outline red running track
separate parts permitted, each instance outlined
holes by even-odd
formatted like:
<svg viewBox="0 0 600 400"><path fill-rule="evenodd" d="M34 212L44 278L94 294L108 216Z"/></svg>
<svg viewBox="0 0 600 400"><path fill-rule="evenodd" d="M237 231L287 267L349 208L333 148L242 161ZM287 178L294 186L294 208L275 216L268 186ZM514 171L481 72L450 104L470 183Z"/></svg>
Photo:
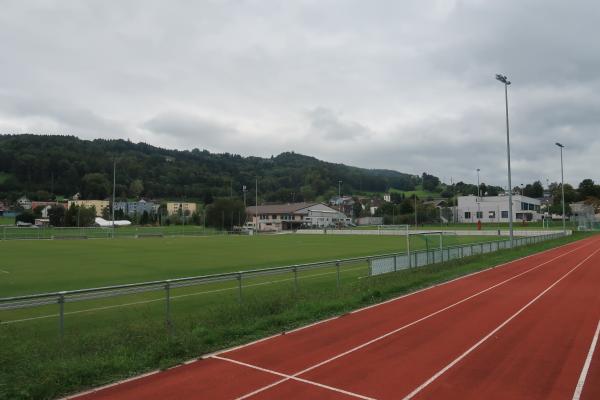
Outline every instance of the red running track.
<svg viewBox="0 0 600 400"><path fill-rule="evenodd" d="M594 237L528 257L339 317L234 349L224 351L164 372L155 373L81 395L77 399L325 399L560 399L600 399L600 350L593 346L600 324L600 237Z"/></svg>

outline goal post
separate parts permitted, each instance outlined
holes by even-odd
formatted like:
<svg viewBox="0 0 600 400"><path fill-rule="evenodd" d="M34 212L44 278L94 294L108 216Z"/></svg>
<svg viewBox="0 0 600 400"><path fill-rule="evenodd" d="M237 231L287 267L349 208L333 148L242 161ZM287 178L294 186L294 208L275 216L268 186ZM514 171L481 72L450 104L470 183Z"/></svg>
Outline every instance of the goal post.
<svg viewBox="0 0 600 400"><path fill-rule="evenodd" d="M378 234L381 235L383 231L388 231L405 232L406 240L406 249L409 269L411 267L410 246L410 234L409 230L411 225L378 225Z"/></svg>

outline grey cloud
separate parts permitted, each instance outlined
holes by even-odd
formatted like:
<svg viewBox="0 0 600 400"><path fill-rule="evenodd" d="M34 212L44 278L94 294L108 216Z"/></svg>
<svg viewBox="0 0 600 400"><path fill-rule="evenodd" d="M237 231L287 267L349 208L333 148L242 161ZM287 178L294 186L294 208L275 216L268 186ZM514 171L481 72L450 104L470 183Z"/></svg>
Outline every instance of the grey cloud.
<svg viewBox="0 0 600 400"><path fill-rule="evenodd" d="M143 123L142 128L167 138L171 138L195 147L227 151L227 149L222 147L234 141L239 132L234 127L215 121L188 114L170 112L161 114Z"/></svg>
<svg viewBox="0 0 600 400"><path fill-rule="evenodd" d="M92 0L74 3L55 1L4 2L0 23L0 129L42 133L70 133L85 137L125 137L166 147L205 147L211 150L265 156L293 149L328 160L371 168L389 168L412 173L431 172L443 178L474 181L474 169L480 167L487 183L503 185L505 180L504 92L493 74L506 73L513 82L509 90L515 181L556 180L559 175L555 140L567 143L566 178L576 183L587 176L599 181L600 110L600 41L596 40L600 5L591 1L536 0L493 2L474 0L448 1L391 1L334 0L330 2L235 1L198 2L147 0L126 0L114 5Z"/></svg>
<svg viewBox="0 0 600 400"><path fill-rule="evenodd" d="M317 107L307 113L311 129L314 132L320 137L337 140L351 140L361 136L365 136L369 134L369 129L362 125L356 122L343 120L330 109L323 107Z"/></svg>

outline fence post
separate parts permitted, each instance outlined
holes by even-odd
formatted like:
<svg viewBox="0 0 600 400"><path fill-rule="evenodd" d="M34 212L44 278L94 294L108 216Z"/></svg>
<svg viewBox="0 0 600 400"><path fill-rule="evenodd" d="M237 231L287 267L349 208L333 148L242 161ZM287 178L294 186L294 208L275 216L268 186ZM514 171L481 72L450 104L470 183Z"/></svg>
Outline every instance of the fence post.
<svg viewBox="0 0 600 400"><path fill-rule="evenodd" d="M242 274L243 273L239 272L237 277L238 283L238 300L241 305L242 302Z"/></svg>
<svg viewBox="0 0 600 400"><path fill-rule="evenodd" d="M340 286L340 262L338 259L336 262L336 283L338 290Z"/></svg>
<svg viewBox="0 0 600 400"><path fill-rule="evenodd" d="M165 310L166 314L165 318L167 330L169 335L171 334L172 323L171 318L170 302L171 298L170 293L170 280L166 280L165 287Z"/></svg>
<svg viewBox="0 0 600 400"><path fill-rule="evenodd" d="M293 267L294 279L294 292L297 293L298 289L298 282L297 267Z"/></svg>
<svg viewBox="0 0 600 400"><path fill-rule="evenodd" d="M397 272L397 256L395 253L393 256L393 264L394 272Z"/></svg>
<svg viewBox="0 0 600 400"><path fill-rule="evenodd" d="M59 303L59 330L60 338L62 339L64 335L64 310L65 296L64 296L66 292L62 291L59 294L58 305Z"/></svg>

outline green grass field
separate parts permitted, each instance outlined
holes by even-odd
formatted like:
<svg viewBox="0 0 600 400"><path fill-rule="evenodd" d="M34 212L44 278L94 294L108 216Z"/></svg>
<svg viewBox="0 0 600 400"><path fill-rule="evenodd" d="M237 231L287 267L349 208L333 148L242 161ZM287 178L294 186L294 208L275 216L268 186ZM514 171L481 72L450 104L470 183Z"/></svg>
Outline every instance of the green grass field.
<svg viewBox="0 0 600 400"><path fill-rule="evenodd" d="M0 297L12 296L42 292L76 289L193 276L319 261L404 251L406 238L395 236L274 235L255 236L214 235L201 237L175 237L138 239L57 240L0 241ZM493 240L497 237L463 237L450 235L444 237L445 245ZM412 249L424 249L426 244L422 237L413 237L411 244ZM437 238L429 238L431 246L436 246Z"/></svg>
<svg viewBox="0 0 600 400"><path fill-rule="evenodd" d="M15 218L13 217L0 216L0 225L14 225L15 223Z"/></svg>
<svg viewBox="0 0 600 400"><path fill-rule="evenodd" d="M236 282L218 282L200 286L180 288L172 291L171 314L172 326L166 330L164 292L141 293L115 298L89 300L65 305L65 337L59 340L58 330L57 305L38 307L33 314L29 309L0 312L0 399L49 399L158 368L164 368L214 350L242 343L383 300L413 290L583 237L579 234L562 239L370 278L364 261L343 267L338 287L334 267L300 272L296 288L291 274L257 277L244 282L243 298L239 299ZM94 286L106 280L128 281L132 278L169 277L177 271L184 275L199 271L239 270L242 261L252 260L254 267L345 256L393 251L402 247L402 237L283 236L258 237L219 237L131 240L57 241L9 241L0 243L1 253L10 255L13 268L27 259L27 266L18 280L22 289L28 292L61 287L66 282L78 287L83 282ZM14 323L5 322L36 316L40 318ZM9 276L0 276L1 283L8 282ZM35 280L31 290L24 282Z"/></svg>

